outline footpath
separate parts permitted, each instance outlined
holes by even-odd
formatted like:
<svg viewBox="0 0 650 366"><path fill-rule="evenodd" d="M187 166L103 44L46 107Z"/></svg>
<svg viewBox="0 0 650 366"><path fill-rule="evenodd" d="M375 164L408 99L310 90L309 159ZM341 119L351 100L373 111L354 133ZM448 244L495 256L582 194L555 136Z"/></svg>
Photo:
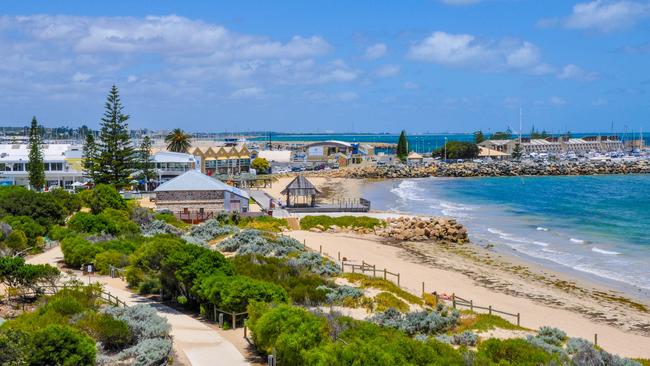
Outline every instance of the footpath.
<svg viewBox="0 0 650 366"><path fill-rule="evenodd" d="M73 271L78 279L86 283L101 283L108 292L117 297L128 305L148 304L155 308L158 314L167 319L171 327L171 334L173 338L175 355L175 364L197 366L250 366L250 364L234 345L228 341L216 331L197 319L169 307L128 291L123 281L104 276L81 277L79 271ZM49 264L54 266L64 258L59 246L30 258L26 262L33 264Z"/></svg>

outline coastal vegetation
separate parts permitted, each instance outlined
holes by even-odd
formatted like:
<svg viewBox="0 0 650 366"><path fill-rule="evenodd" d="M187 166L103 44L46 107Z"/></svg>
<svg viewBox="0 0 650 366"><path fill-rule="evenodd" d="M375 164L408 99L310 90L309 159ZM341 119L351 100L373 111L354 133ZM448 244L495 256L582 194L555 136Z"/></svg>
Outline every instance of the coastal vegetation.
<svg viewBox="0 0 650 366"><path fill-rule="evenodd" d="M31 188L37 191L41 191L45 184L45 177L43 155L41 150L42 140L42 129L38 124L36 117L33 116L29 133L29 151L27 167L29 184Z"/></svg>
<svg viewBox="0 0 650 366"><path fill-rule="evenodd" d="M300 220L300 225L302 230L309 230L317 227L321 230L327 230L334 226L339 227L361 228L372 229L384 226L385 222L379 219L366 216L340 216L336 217L324 215L315 215L311 216L306 216Z"/></svg>
<svg viewBox="0 0 650 366"><path fill-rule="evenodd" d="M407 139L405 130L402 130L398 139L397 147L396 150L396 154L397 158L403 162L405 162L409 152L408 141Z"/></svg>
<svg viewBox="0 0 650 366"><path fill-rule="evenodd" d="M256 157L251 163L251 168L255 169L258 173L267 173L270 169L271 168L270 164L267 159L259 157Z"/></svg>
<svg viewBox="0 0 650 366"><path fill-rule="evenodd" d="M191 145L191 136L179 128L174 128L170 133L165 136L165 142L167 145L167 150L173 152L183 153L187 153Z"/></svg>
<svg viewBox="0 0 650 366"><path fill-rule="evenodd" d="M479 153L479 149L476 143L471 142L457 141L450 141L446 143L446 155L447 159L472 159L477 158ZM436 157L444 157L445 151L445 147L441 147L433 151L432 155Z"/></svg>

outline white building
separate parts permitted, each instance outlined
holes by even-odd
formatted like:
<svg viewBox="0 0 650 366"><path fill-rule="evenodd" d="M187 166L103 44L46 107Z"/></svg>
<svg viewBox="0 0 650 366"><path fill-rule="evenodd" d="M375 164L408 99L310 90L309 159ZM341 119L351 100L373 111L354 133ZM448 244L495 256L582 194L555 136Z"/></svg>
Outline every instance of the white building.
<svg viewBox="0 0 650 366"><path fill-rule="evenodd" d="M558 154L571 152L576 153L602 152L619 151L623 150L623 144L617 136L588 136L581 138L551 137L543 139L539 139L521 138L521 151L526 154L537 153ZM508 140L487 140L480 143L479 146L495 151L511 155L520 139L510 139Z"/></svg>
<svg viewBox="0 0 650 366"><path fill-rule="evenodd" d="M73 182L84 182L83 169L82 146L73 144L43 144L42 149L44 164L46 184L46 188L62 187L67 189L71 189ZM29 158L29 145L25 144L0 144L0 185L14 185L29 186L28 177L27 165Z"/></svg>
<svg viewBox="0 0 650 366"><path fill-rule="evenodd" d="M165 151L160 151L153 154L152 158L158 180L161 183L174 178L190 170L198 170L200 166L200 159L190 154Z"/></svg>

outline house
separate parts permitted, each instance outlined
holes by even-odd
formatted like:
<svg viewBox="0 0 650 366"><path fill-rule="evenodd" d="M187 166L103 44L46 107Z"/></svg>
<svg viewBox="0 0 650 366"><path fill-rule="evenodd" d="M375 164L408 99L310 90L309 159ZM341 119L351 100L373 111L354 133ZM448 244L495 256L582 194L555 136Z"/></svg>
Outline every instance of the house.
<svg viewBox="0 0 650 366"><path fill-rule="evenodd" d="M71 189L74 182L85 182L83 171L82 146L73 144L50 144L46 143L41 146L43 157L45 176L45 188L48 189L56 187ZM29 159L29 145L25 144L0 144L0 185L19 185L27 187L29 183L27 167L27 163Z"/></svg>
<svg viewBox="0 0 650 366"><path fill-rule="evenodd" d="M339 165L343 165L349 163L359 163L367 157L367 156L374 155L374 148L370 145L344 142L342 141L330 140L328 141L321 141L312 143L305 146L306 158L307 162L311 162L315 164L322 163L338 163ZM344 158L340 159L342 155Z"/></svg>
<svg viewBox="0 0 650 366"><path fill-rule="evenodd" d="M245 145L233 146L218 146L199 146L191 148L188 152L200 159L200 171L210 176L217 175L239 175L250 171L251 153Z"/></svg>
<svg viewBox="0 0 650 366"><path fill-rule="evenodd" d="M196 158L190 154L165 151L160 151L153 154L152 159L158 180L161 183L174 178L190 170L195 170L199 164Z"/></svg>
<svg viewBox="0 0 650 366"><path fill-rule="evenodd" d="M178 217L184 220L201 221L210 218L215 214L222 211L244 213L249 211L249 194L237 188L228 185L214 178L208 176L196 170L190 170L160 185L154 190L156 209L166 209L171 211Z"/></svg>

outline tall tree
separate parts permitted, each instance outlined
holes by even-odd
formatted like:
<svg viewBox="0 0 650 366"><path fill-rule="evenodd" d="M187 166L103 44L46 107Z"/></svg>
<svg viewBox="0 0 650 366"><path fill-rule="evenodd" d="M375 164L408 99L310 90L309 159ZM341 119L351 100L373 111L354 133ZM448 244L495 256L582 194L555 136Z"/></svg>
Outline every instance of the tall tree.
<svg viewBox="0 0 650 366"><path fill-rule="evenodd" d="M83 168L85 176L94 181L96 180L97 173L98 148L93 134L91 130L86 136L85 143L83 149Z"/></svg>
<svg viewBox="0 0 650 366"><path fill-rule="evenodd" d="M485 137L482 131L481 130L477 130L479 131L474 132L474 136L475 142L476 144L480 144L481 142L485 141Z"/></svg>
<svg viewBox="0 0 650 366"><path fill-rule="evenodd" d="M29 175L29 183L32 189L39 191L43 189L45 184L45 175L42 148L42 130L37 121L36 117L33 117L29 133L29 159L27 164L27 168Z"/></svg>
<svg viewBox="0 0 650 366"><path fill-rule="evenodd" d="M191 145L191 136L183 131L182 129L176 128L169 133L165 138L165 142L167 143L167 150L174 152L187 153Z"/></svg>
<svg viewBox="0 0 650 366"><path fill-rule="evenodd" d="M153 165L151 153L152 143L151 139L147 136L145 136L142 141L139 149L138 156L138 165L140 169L142 176L145 181L145 190L147 190L149 180L155 178L155 173Z"/></svg>
<svg viewBox="0 0 650 366"><path fill-rule="evenodd" d="M99 150L99 155L97 161L97 169L95 183L101 183L114 185L118 189L123 187L129 184L129 179L134 167L134 150L131 144L127 121L130 117L123 113L123 106L120 99L118 89L114 84L107 97L104 115L101 121L101 129L98 146Z"/></svg>
<svg viewBox="0 0 650 366"><path fill-rule="evenodd" d="M406 136L406 134L404 130L402 130L398 140L398 143L396 153L397 156L400 160L405 161L408 155L408 142Z"/></svg>
<svg viewBox="0 0 650 366"><path fill-rule="evenodd" d="M512 151L511 155L514 160L520 160L523 155L523 150L519 142L517 142L514 147Z"/></svg>

